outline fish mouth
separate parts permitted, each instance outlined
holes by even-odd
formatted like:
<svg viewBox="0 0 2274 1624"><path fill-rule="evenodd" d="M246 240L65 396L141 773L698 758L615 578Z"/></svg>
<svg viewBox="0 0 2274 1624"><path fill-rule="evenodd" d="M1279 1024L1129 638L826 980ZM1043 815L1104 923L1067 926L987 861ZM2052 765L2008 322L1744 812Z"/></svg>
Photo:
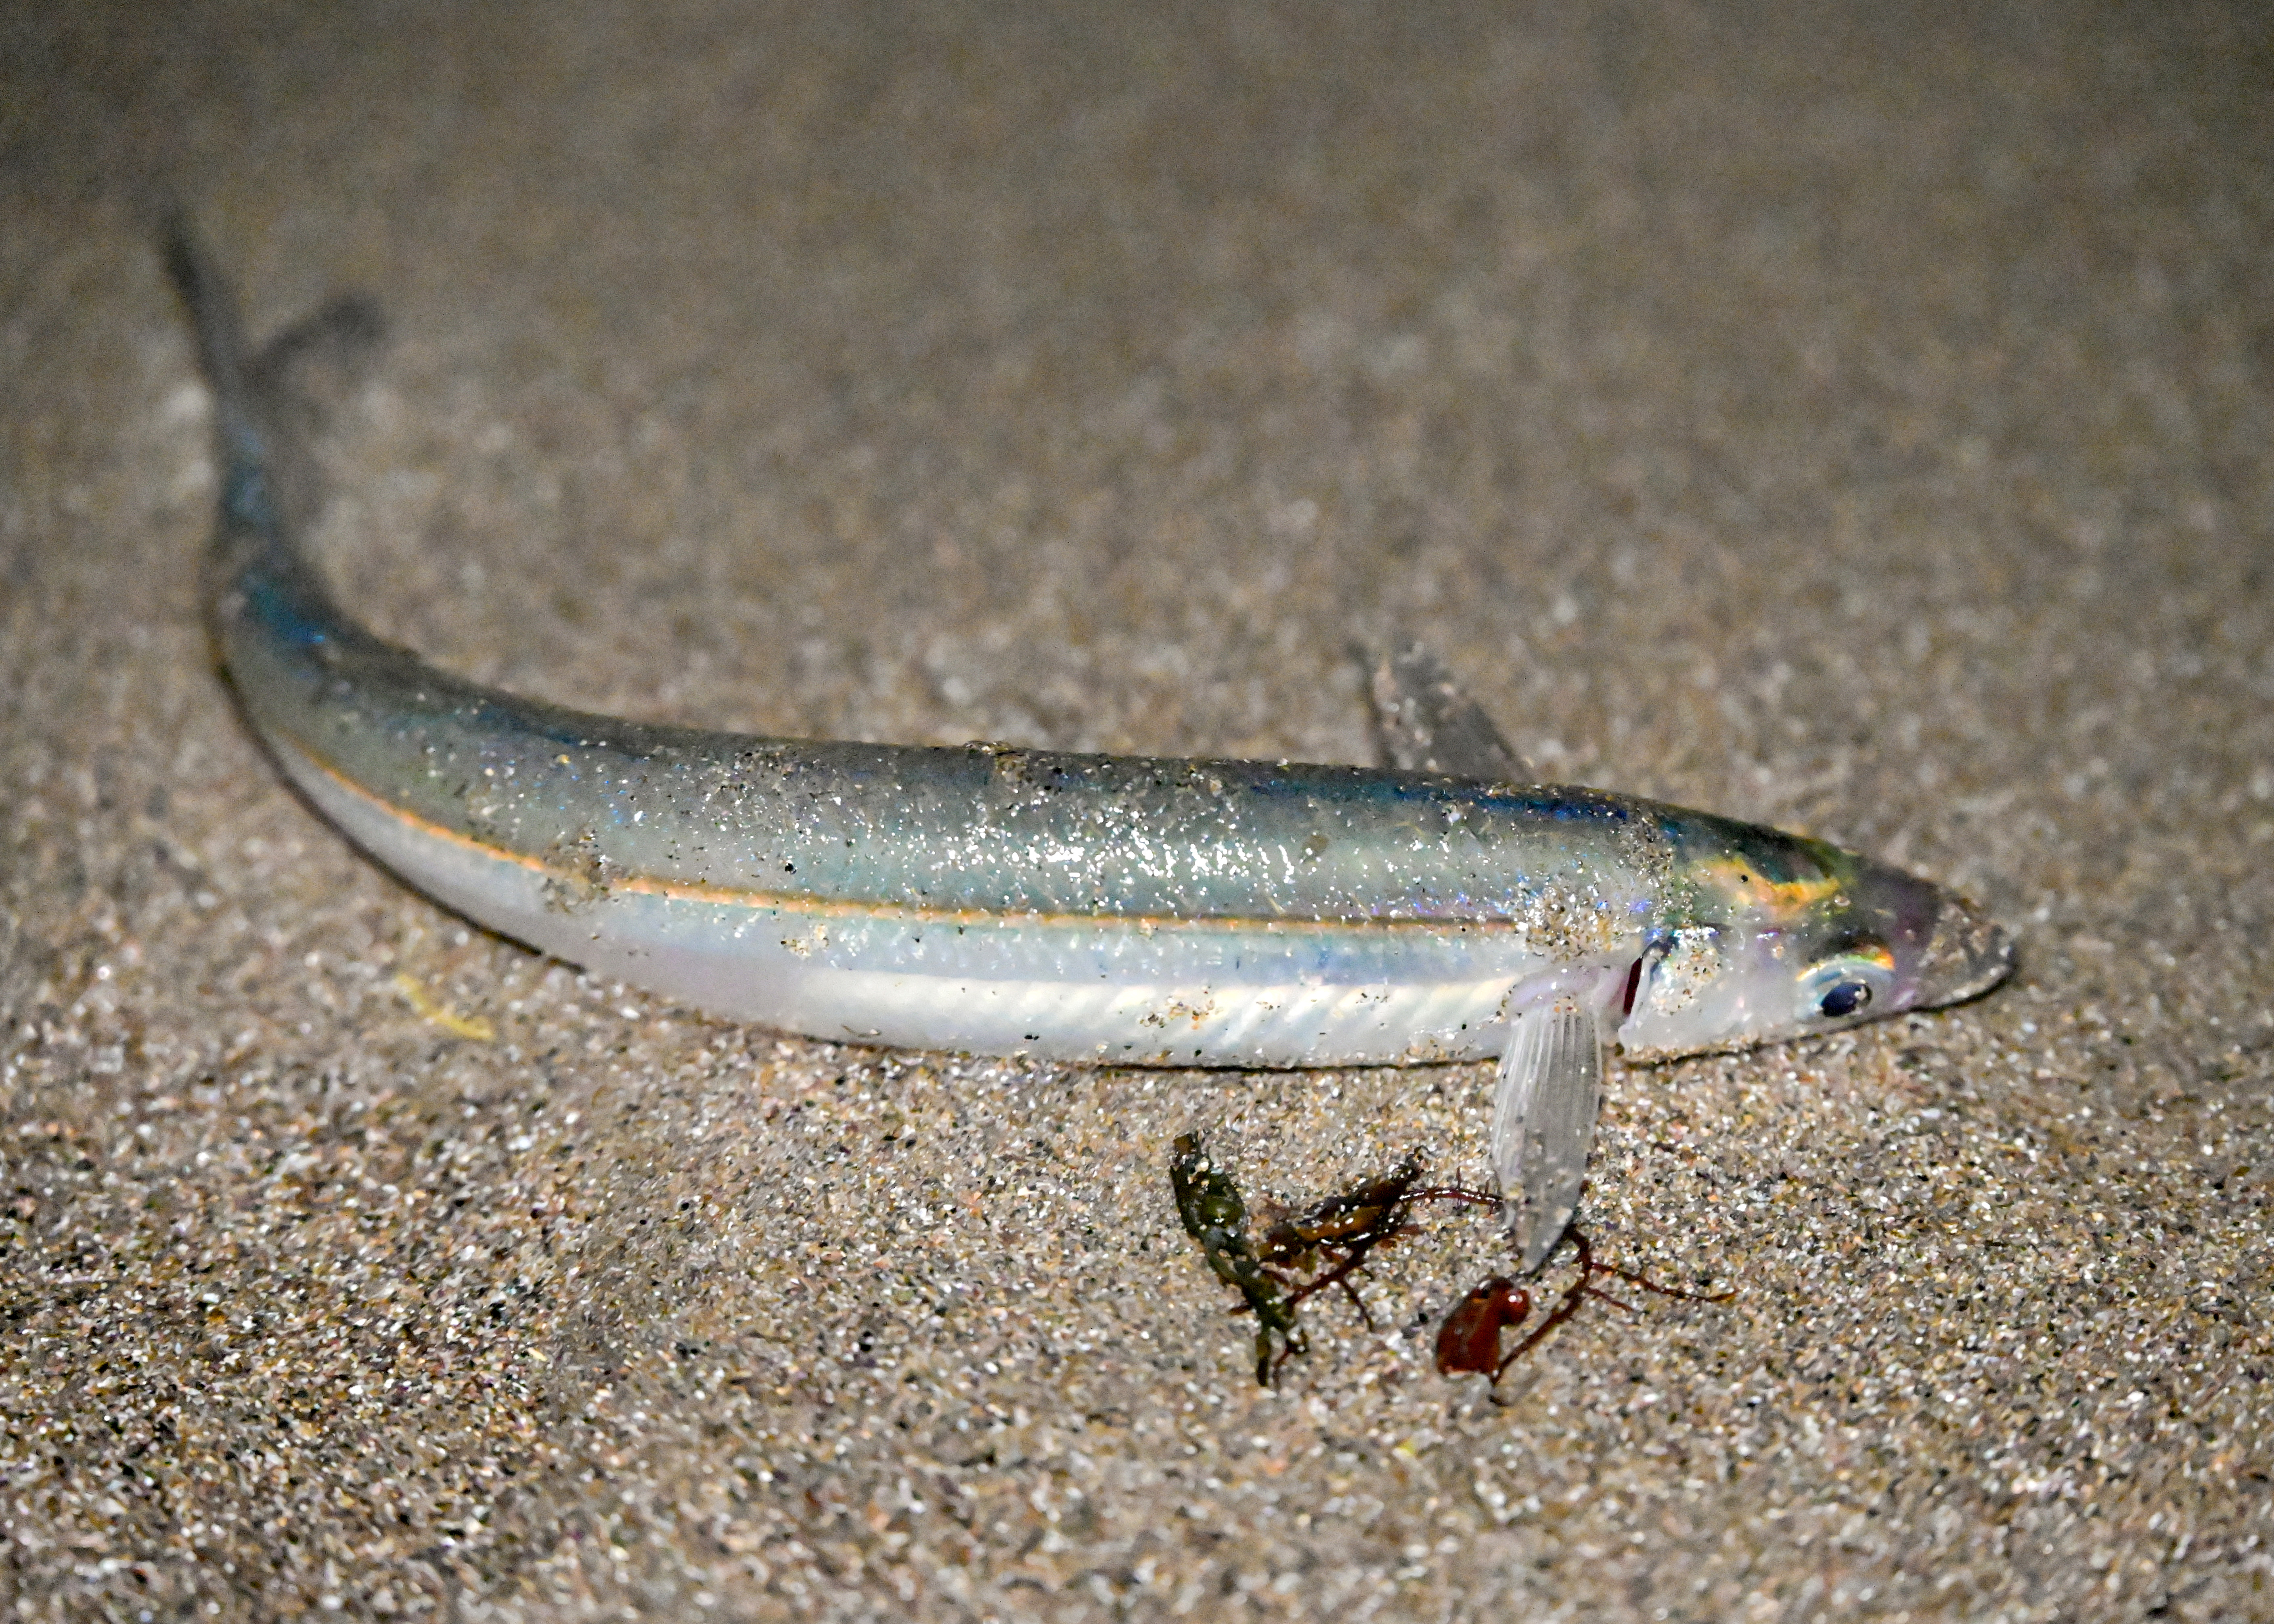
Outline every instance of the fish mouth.
<svg viewBox="0 0 2274 1624"><path fill-rule="evenodd" d="M1917 962L1912 1008L1936 1008L1963 1002L1986 993L2008 977L2014 966L2014 948L2011 936L1976 905L1947 892L1939 892L1937 911Z"/></svg>

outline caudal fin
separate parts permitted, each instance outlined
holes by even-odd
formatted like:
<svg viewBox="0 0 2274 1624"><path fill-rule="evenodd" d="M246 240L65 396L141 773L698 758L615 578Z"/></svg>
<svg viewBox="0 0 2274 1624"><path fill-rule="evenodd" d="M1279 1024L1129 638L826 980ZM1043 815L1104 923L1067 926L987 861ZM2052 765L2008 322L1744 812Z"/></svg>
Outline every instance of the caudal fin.
<svg viewBox="0 0 2274 1624"><path fill-rule="evenodd" d="M376 306L358 297L343 297L280 332L257 351L249 343L235 289L206 253L185 214L177 209L164 218L160 239L164 263L192 322L201 370L215 397L216 450L221 462L223 516L234 523L282 538L301 534L320 500L321 478L307 446L323 418L322 397L351 383L384 335ZM331 389L311 387L328 373Z"/></svg>
<svg viewBox="0 0 2274 1624"><path fill-rule="evenodd" d="M234 289L212 264L184 214L175 210L162 222L161 246L167 272L189 316L197 347L200 369L215 397L218 437L225 457L258 463L264 460L250 383L250 362L241 315Z"/></svg>

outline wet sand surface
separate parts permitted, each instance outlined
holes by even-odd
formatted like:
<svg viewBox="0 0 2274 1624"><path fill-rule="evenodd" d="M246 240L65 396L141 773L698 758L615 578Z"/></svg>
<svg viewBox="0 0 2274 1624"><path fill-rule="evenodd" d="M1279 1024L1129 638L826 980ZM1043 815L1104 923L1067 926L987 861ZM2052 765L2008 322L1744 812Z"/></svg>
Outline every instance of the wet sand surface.
<svg viewBox="0 0 2274 1624"><path fill-rule="evenodd" d="M2274 113L2263 19L2251 8L1740 6L254 7L9 7L0 56L0 1589L17 1618L1393 1619L2224 1618L2273 1616L2274 1345L2268 1318L2274 895ZM466 926L373 869L286 790L234 716L200 631L196 577L214 499L206 399L149 242L154 197L182 197L268 328L352 286L384 303L394 342L335 417L327 555L349 602L448 667L560 701L662 719L805 734L1367 761L1362 649L1426 635L1546 773L1809 830L1958 884L2019 934L2020 974L1985 1002L1815 1042L1614 1073L1584 1222L1603 1257L1728 1303L1593 1304L1492 1389L1434 1370L1434 1325L1506 1252L1482 1215L1432 1207L1359 1284L1306 1306L1310 1350L1259 1388L1248 1320L1178 1227L1166 1178L1172 1139L1197 1130L1254 1198L1306 1200L1419 1154L1438 1179L1481 1180L1486 1067L1257 1075L1080 1070L783 1039L596 981Z"/></svg>

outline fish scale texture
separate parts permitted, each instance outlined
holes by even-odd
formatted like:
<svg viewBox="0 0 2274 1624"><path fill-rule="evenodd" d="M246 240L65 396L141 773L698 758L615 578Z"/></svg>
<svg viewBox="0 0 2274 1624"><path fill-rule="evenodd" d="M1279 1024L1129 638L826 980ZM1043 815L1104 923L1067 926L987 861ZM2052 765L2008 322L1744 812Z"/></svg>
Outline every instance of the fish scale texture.
<svg viewBox="0 0 2274 1624"><path fill-rule="evenodd" d="M1574 4L125 6L0 11L0 1597L19 1618L1488 1619L2274 1617L2274 1335L2268 1327L2274 987L2274 113L2255 7ZM1611 1071L1583 1222L1601 1259L1730 1302L1590 1303L1490 1391L1434 1370L1436 1324L1509 1259L1489 1212L1429 1202L1352 1283L1299 1305L1307 1349L1259 1388L1249 1320L1178 1222L1167 1165L1190 1130L1259 1212L1345 1192L1418 1154L1441 1184L1485 1177L1489 1065L1243 1075L1019 1064L775 1039L585 978L469 928L375 871L280 783L212 670L196 589L215 499L206 401L152 242L162 198L185 202L267 331L360 287L393 334L365 388L332 393L327 560L343 600L448 668L549 701L669 724L870 740L1364 762L1368 652L1424 636L1544 774L1811 831L1958 885L2019 933L2017 978L1982 1004L1758 1053Z"/></svg>

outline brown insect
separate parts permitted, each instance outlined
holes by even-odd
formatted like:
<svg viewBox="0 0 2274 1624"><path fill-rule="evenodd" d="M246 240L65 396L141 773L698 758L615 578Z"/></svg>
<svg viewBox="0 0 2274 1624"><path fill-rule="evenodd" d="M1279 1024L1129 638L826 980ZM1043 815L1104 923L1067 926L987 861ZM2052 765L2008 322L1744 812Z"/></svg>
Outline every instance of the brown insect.
<svg viewBox="0 0 2274 1624"><path fill-rule="evenodd" d="M1505 1276L1494 1276L1472 1289L1455 1305L1439 1330L1435 1359L1441 1374L1483 1373L1496 1386L1504 1372L1577 1312L1586 1299L1594 1298L1631 1313L1638 1309L1595 1284L1598 1277L1609 1276L1658 1295L1686 1301L1724 1302L1736 1293L1698 1294L1661 1286L1639 1274L1595 1259L1589 1237L1575 1227L1567 1232L1577 1248L1579 1274L1536 1327L1503 1357L1500 1351L1502 1333L1515 1329L1530 1315L1533 1304L1529 1290Z"/></svg>
<svg viewBox="0 0 2274 1624"><path fill-rule="evenodd" d="M1323 1255L1329 1266L1294 1290L1296 1302L1331 1286L1344 1289L1369 1330L1374 1328L1372 1319L1352 1281L1375 1247L1388 1244L1411 1231L1411 1210L1415 1204L1431 1200L1497 1205L1489 1194L1453 1186L1415 1187L1422 1173L1420 1162L1410 1156L1389 1175L1323 1199L1298 1214L1280 1213L1265 1229L1256 1253L1265 1264L1307 1267Z"/></svg>

